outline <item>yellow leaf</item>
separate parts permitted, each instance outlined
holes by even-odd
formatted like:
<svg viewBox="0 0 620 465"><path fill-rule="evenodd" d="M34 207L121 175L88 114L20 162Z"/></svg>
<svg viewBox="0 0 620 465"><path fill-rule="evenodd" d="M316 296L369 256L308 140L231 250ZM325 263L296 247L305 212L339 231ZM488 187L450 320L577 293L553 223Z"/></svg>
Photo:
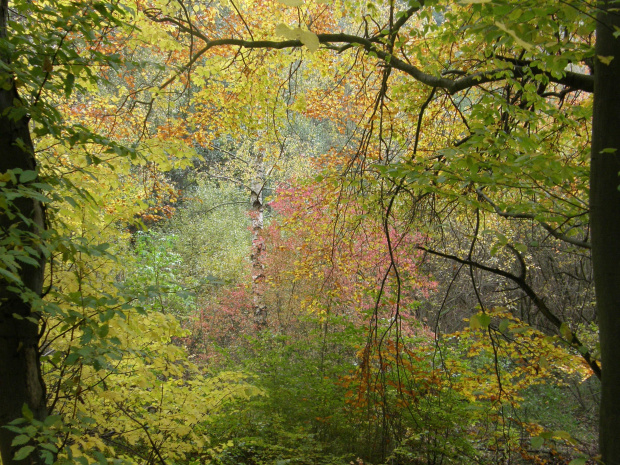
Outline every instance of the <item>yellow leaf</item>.
<svg viewBox="0 0 620 465"><path fill-rule="evenodd" d="M533 45L529 43L518 37L514 31L510 29L504 24L502 22L496 21L495 24L499 29L505 32L512 37L516 44L520 46L529 51L533 49Z"/></svg>
<svg viewBox="0 0 620 465"><path fill-rule="evenodd" d="M276 26L275 31L277 35L282 36L289 39L296 39L297 37L293 34L293 30L291 29L286 25L282 23Z"/></svg>
<svg viewBox="0 0 620 465"><path fill-rule="evenodd" d="M277 0L281 3L287 6L294 7L299 7L303 5L303 1L301 0Z"/></svg>
<svg viewBox="0 0 620 465"><path fill-rule="evenodd" d="M319 49L320 42L318 36L312 32L304 30L300 32L300 36L299 38L304 45L308 48L310 52L314 52Z"/></svg>
<svg viewBox="0 0 620 465"><path fill-rule="evenodd" d="M473 329L480 329L481 327L481 323L478 315L473 315L470 319L469 324L470 322L470 328Z"/></svg>
<svg viewBox="0 0 620 465"><path fill-rule="evenodd" d="M299 40L312 52L316 51L319 47L320 43L317 35L312 32L308 30L302 30L300 27L292 29L282 23L276 26L275 30L276 34L284 37L291 40Z"/></svg>

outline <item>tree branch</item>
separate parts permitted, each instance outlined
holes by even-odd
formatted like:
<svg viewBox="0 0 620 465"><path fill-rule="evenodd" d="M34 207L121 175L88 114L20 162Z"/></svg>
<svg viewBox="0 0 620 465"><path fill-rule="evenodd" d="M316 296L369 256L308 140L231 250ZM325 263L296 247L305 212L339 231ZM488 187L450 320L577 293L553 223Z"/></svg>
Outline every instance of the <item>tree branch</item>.
<svg viewBox="0 0 620 465"><path fill-rule="evenodd" d="M583 90L589 92L593 92L594 88L594 76L565 70L562 84L563 84L570 88L575 87L571 90ZM524 67L536 68L549 77L551 77L549 73L539 69L537 64L531 62L531 61L502 56L500 55L495 55L495 57L499 59L520 67ZM555 80L550 82L556 82Z"/></svg>
<svg viewBox="0 0 620 465"><path fill-rule="evenodd" d="M558 329L562 338L578 351L597 377L601 379L601 369L597 361L593 359L586 346L584 346L573 331L555 315L547 305L526 282L524 278L520 277L501 269L487 266L470 259L464 259L457 256L441 252L422 246L418 246L417 248L430 254L454 261L461 264L467 265L501 276L514 282L534 303L546 319L554 326Z"/></svg>
<svg viewBox="0 0 620 465"><path fill-rule="evenodd" d="M514 219L529 219L537 221L538 223L554 237L559 240L569 243L576 246L588 249L591 249L591 243L572 238L560 233L555 229L544 221L538 220L534 214L528 213L512 213L501 210L488 196L483 193L482 189L478 188L476 190L477 194L491 206L497 214L505 218Z"/></svg>
<svg viewBox="0 0 620 465"><path fill-rule="evenodd" d="M338 44L342 44L337 50L341 51L356 45L362 48L368 53L372 53L391 67L407 74L422 83L434 88L441 88L452 94L485 83L500 81L505 79L505 73L511 71L517 77L523 76L530 70L534 71L535 67L530 67L529 63L523 64L513 63L513 69L498 69L470 74L455 80L426 73L419 68L398 58L377 46L377 38L372 39L344 33L317 34L320 43L331 48ZM250 49L274 49L301 48L304 44L299 40L286 40L282 41L264 40L248 40L228 38L211 40L195 29L174 18L160 15L160 10L150 9L145 12L150 19L157 22L173 24L184 32L194 35L205 42L204 48L199 51L199 56L212 47L230 45ZM588 92L593 92L593 76L566 71L563 76L558 78L545 71L539 71L552 82ZM417 9L411 8L394 23L394 29L398 30ZM196 57L190 60L195 63Z"/></svg>

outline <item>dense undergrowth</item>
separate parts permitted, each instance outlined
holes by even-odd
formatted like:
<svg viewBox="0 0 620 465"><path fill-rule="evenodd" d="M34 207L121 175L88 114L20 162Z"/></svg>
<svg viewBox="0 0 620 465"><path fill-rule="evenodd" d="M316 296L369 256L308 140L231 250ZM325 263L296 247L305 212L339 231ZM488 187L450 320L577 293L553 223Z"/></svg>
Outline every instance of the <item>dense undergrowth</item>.
<svg viewBox="0 0 620 465"><path fill-rule="evenodd" d="M148 312L173 314L185 331L173 339L175 346L185 348L205 379L222 377L234 386L229 399L193 427L208 438L203 449L186 453L186 463L247 464L280 464L382 463L399 464L505 463L565 463L594 453L596 428L593 421L598 387L581 359L558 341L520 320L505 307L488 308L461 322L459 331L444 335L416 317L416 308L433 304L446 289L433 280L432 271L423 267L423 257L406 248L408 243L392 231L409 259L400 269L408 269L407 277L397 286L377 251L385 242L381 230L359 222L359 212L350 215L352 232L340 239L338 252L329 249L332 238L321 234L321 227L331 228L333 215L324 197L309 207L305 200L311 195L301 187L278 193L266 232L269 254L267 303L270 326L257 335L252 325L252 299L247 271L248 234L243 232L249 220L241 208L206 216L194 215L198 204L208 211L219 188L202 186L203 198L188 201L178 216L149 233L138 233L130 253L137 256L139 265L125 282L134 289L147 286L153 294L147 298ZM214 239L223 229L223 221L240 228L239 233L222 235L218 245L199 257L185 244ZM391 277L380 296L377 289L386 275ZM357 234L363 235L364 245L355 244ZM224 260L245 265L222 266ZM244 382L252 388L236 392ZM421 238L407 229L408 238ZM211 280L200 282L200 276L211 276ZM403 296L396 305L396 294Z"/></svg>

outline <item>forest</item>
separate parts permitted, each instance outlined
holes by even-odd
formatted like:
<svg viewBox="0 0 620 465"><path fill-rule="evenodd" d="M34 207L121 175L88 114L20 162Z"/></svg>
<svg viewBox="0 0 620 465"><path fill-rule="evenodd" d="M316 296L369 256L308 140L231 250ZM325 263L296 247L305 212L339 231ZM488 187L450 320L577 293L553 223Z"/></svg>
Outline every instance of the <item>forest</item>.
<svg viewBox="0 0 620 465"><path fill-rule="evenodd" d="M315 465L620 464L620 0L0 0L0 465Z"/></svg>

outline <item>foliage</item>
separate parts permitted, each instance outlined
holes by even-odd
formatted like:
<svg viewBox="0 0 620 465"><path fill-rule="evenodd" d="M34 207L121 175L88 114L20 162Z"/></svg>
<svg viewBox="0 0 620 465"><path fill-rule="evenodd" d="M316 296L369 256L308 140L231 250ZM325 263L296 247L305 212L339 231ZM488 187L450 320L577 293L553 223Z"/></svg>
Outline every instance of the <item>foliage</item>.
<svg viewBox="0 0 620 465"><path fill-rule="evenodd" d="M531 415L531 406L552 398L570 382L580 383L592 373L579 357L566 349L559 338L544 335L500 307L472 316L468 327L454 334L434 334L414 319L415 306L406 299L427 297L434 287L419 271L420 263L395 259L403 277L400 325L394 324L394 288L386 285L378 308L373 305L390 259L377 250L388 247L379 223L374 237L367 217L352 203L343 204L342 186L298 181L279 191L271 205L276 213L268 229L270 290L268 296L271 330L253 340L251 324L243 319L250 306L248 290L242 286L219 291L222 299L202 312L193 336L210 342L202 346L193 345L193 350L210 355L210 363L233 366L243 362L267 396L241 403L218 418L219 429L212 431L224 448L214 458L224 464L235 459L255 463L282 461L293 463L347 461L357 457L375 464L388 460L459 463L475 460L491 463L518 457L543 460L549 450L558 456L575 454L573 434L584 434L579 429ZM541 436L546 445L536 453L530 452L530 438L534 443ZM408 240L399 235L394 256L407 249ZM366 221L362 226L358 220L363 214ZM235 446L224 446L233 439Z"/></svg>
<svg viewBox="0 0 620 465"><path fill-rule="evenodd" d="M339 316L345 315L354 323L365 321L363 316L375 315L375 319L392 318L407 321L418 300L428 295L435 285L420 272L421 254L416 247L424 239L419 234L411 232L402 220L392 218L384 220L366 204L345 198L346 192L334 181L321 184L297 182L280 191L271 207L282 216L281 224L275 223L271 226L273 257L269 261L273 274L271 278L276 293L286 281L294 286L293 297L301 308L320 315L332 313ZM396 314L383 313L394 311L391 304L396 304ZM279 258L281 252L286 258Z"/></svg>
<svg viewBox="0 0 620 465"><path fill-rule="evenodd" d="M2 65L23 96L10 111L12 118L30 117L39 165L36 171L18 169L0 173L1 215L15 218L18 202L32 198L47 205L48 231L32 233L32 219L22 218L2 234L0 276L32 305L32 319L41 325L41 356L51 415L42 422L26 406L11 426L19 459L40 454L45 463L351 463L462 463L541 462L548 452L560 460L592 455L592 429L578 427L574 418L593 406L587 401L560 414L543 407L571 389L578 394L600 374L589 256L588 162L592 83L585 71L597 58L592 47L594 26L588 5L574 2L356 2L300 2L172 3L152 2L42 2L15 4L10 23L11 35L1 43L12 57ZM257 335L252 328L246 188L257 176L250 166L255 152L264 152L268 175L260 190L274 194L266 234L269 330ZM29 266L39 267L39 254L48 262L45 298L27 290L20 273Z"/></svg>

